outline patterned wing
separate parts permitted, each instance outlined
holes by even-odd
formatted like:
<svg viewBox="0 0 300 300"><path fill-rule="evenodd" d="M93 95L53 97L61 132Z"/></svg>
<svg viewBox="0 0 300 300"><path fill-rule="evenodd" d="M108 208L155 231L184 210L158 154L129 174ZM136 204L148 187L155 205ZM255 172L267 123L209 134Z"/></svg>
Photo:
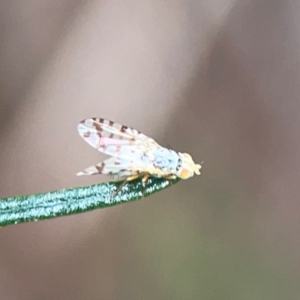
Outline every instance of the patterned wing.
<svg viewBox="0 0 300 300"><path fill-rule="evenodd" d="M95 175L102 174L110 176L114 178L115 179L128 177L132 175L136 174L140 171L136 169L138 169L143 167L141 164L137 166L136 162L128 160L123 160L119 158L115 157L112 157L96 165L89 167L82 171L77 173L77 176L88 175Z"/></svg>
<svg viewBox="0 0 300 300"><path fill-rule="evenodd" d="M78 130L81 137L90 145L100 151L112 157L97 165L88 168L76 175L82 175L105 174L117 178L127 177L141 173L146 173L158 176L166 175L170 173L168 168L161 164L161 160L169 160L168 156L170 155L169 151L174 152L160 146L152 139L134 129L104 119L96 118L82 120L78 126Z"/></svg>
<svg viewBox="0 0 300 300"><path fill-rule="evenodd" d="M111 121L99 118L89 118L91 119L86 119L80 122L78 126L78 130L79 134L86 142L99 151L111 156L120 157L129 161L133 155L141 155L145 150L154 149L160 146L155 141L138 131L129 127L118 124Z"/></svg>

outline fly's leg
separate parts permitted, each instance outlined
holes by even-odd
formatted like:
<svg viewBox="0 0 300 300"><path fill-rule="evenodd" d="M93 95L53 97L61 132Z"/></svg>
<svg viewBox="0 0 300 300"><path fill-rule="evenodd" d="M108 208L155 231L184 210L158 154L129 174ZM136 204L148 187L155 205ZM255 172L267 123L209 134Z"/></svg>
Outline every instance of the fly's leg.
<svg viewBox="0 0 300 300"><path fill-rule="evenodd" d="M148 180L150 176L149 172L148 174L147 172L142 179L143 187L142 194L143 198L145 197L145 193L147 186Z"/></svg>
<svg viewBox="0 0 300 300"><path fill-rule="evenodd" d="M125 179L122 183L112 195L110 199L110 202L112 202L112 201L117 195L120 191L128 182L133 180L136 179L142 175L140 173L136 173L136 174L130 176Z"/></svg>
<svg viewBox="0 0 300 300"><path fill-rule="evenodd" d="M163 177L167 180L168 180L170 185L173 185L172 180L176 179L176 175L175 175L170 174Z"/></svg>

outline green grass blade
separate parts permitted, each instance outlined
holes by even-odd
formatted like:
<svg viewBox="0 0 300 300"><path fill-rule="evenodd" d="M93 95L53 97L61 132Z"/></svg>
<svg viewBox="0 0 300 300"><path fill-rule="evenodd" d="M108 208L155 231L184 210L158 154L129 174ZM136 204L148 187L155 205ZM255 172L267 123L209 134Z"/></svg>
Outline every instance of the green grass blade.
<svg viewBox="0 0 300 300"><path fill-rule="evenodd" d="M53 218L60 216L64 216L81 213L100 208L108 207L123 203L134 201L143 198L142 192L144 188L142 184L141 177L126 184L119 192L113 200L111 196L123 182L107 182L90 186L65 189L40 194L14 197L0 199L0 228L7 225ZM158 178L150 177L147 183L147 186L144 192L145 197L146 197L167 187L178 182L179 179L172 180L171 182L162 178Z"/></svg>

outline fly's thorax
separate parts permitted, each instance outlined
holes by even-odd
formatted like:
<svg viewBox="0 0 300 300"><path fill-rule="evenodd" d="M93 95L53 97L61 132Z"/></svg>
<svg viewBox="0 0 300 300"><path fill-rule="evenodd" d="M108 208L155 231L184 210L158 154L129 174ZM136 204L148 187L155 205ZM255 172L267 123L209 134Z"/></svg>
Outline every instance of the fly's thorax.
<svg viewBox="0 0 300 300"><path fill-rule="evenodd" d="M153 150L153 156L154 158L153 163L154 167L160 169L163 173L164 175L175 174L179 159L180 159L179 154L174 151L173 150L162 147L158 147L157 149ZM149 153L147 153L147 156L149 156Z"/></svg>
<svg viewBox="0 0 300 300"><path fill-rule="evenodd" d="M190 155L186 153L178 153L179 158L177 167L176 168L176 176L177 176L182 179L187 179L193 176L195 175L193 174L200 175L201 164L195 164L195 163Z"/></svg>

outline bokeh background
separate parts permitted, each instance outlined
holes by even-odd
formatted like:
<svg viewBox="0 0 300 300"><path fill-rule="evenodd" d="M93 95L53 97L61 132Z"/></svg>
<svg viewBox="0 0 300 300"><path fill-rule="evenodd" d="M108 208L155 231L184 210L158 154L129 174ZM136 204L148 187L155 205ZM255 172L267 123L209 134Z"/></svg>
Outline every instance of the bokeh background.
<svg viewBox="0 0 300 300"><path fill-rule="evenodd" d="M103 210L41 222L6 227L0 230L0 298L5 300L96 299L138 300L167 299L243 300L250 299L300 299L300 186L299 182L300 160L300 83L300 5L298 0L273 1L261 0L174 0L170 1L148 0L140 1L0 0L0 167L0 197L29 194L105 181L103 177L77 178L74 173L105 158L82 141L75 130L80 119L93 116L107 118L138 129L165 145L169 145L174 149L191 153L197 162L204 161L202 175L180 183L147 199Z"/></svg>

